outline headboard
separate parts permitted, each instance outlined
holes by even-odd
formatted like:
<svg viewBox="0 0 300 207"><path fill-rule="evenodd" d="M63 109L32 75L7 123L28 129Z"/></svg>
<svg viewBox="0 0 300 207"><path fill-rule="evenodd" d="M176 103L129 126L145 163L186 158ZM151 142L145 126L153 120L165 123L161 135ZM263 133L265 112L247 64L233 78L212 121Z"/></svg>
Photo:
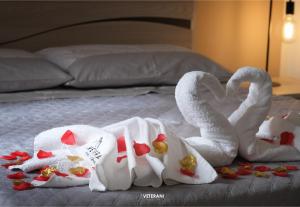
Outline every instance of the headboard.
<svg viewBox="0 0 300 207"><path fill-rule="evenodd" d="M41 0L39 1L0 1L0 47L25 49L30 51L34 51L48 47L81 44L148 44L152 43L167 44L173 44L187 47L191 47L192 32L191 31L191 23L193 15L193 1L156 1L152 0L136 1L71 1L65 0L57 1Z"/></svg>

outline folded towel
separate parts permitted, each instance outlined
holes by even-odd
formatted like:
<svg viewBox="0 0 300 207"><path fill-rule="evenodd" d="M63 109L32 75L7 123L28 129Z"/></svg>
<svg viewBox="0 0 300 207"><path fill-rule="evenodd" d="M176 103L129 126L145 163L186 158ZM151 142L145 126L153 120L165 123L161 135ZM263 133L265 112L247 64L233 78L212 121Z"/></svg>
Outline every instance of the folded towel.
<svg viewBox="0 0 300 207"><path fill-rule="evenodd" d="M217 100L222 101L226 94L224 89L218 80L211 74L199 71L194 71L185 74L179 81L175 90L175 96L178 108L187 122L192 125L200 129L200 133L199 137L192 137L186 138L186 142L199 152L209 163L215 166L229 165L237 155L238 147L238 139L234 129L225 116L217 111L210 105L209 101L204 98L200 90L209 90Z"/></svg>
<svg viewBox="0 0 300 207"><path fill-rule="evenodd" d="M144 119L137 117L136 117L101 128L84 125L74 125L51 129L41 133L35 138L34 145L34 157L21 165L11 166L10 169L21 169L27 172L41 168L40 175L31 183L35 186L46 187L63 187L89 184L90 189L94 191L117 190L126 190L133 184L139 186L149 186L158 187L164 182L167 184L173 184L178 182L192 184L210 183L216 179L217 174L212 166L195 150L187 144L182 138L178 137L168 130L165 127L159 120L148 118Z"/></svg>
<svg viewBox="0 0 300 207"><path fill-rule="evenodd" d="M294 146L286 145L279 145L275 143L271 143L261 139L256 139L256 134L259 130L260 125L262 124L267 116L271 105L272 89L272 82L268 74L264 71L250 67L243 67L235 72L228 82L226 90L228 95L236 96L241 83L248 80L250 83L249 92L247 98L242 103L237 110L234 111L228 118L231 124L234 126L239 138L239 153L244 158L251 161L284 161L299 160L300 154L298 150ZM264 123L261 129L266 128L266 125L271 125L277 123L277 119L273 119ZM273 133L274 128L270 129L270 133ZM279 123L283 125L283 122Z"/></svg>

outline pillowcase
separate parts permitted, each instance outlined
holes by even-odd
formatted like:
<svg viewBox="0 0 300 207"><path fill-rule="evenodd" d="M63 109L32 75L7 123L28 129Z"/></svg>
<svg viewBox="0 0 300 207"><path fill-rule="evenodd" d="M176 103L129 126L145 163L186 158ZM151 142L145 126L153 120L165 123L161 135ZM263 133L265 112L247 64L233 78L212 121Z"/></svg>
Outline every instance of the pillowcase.
<svg viewBox="0 0 300 207"><path fill-rule="evenodd" d="M29 90L36 89L41 89L48 88L56 86L63 84L72 79L72 77L62 71L56 66L48 61L44 60L33 54L22 50L8 49L0 49L0 92L8 92Z"/></svg>
<svg viewBox="0 0 300 207"><path fill-rule="evenodd" d="M103 48L99 45L94 45L77 46L57 48L50 48L37 52L49 60L59 65L75 79L65 84L68 86L82 88L138 86L143 86L176 85L181 76L187 72L195 70L200 70L214 74L220 81L226 81L232 75L219 65L209 59L202 56L187 49L175 46L165 45L103 45Z"/></svg>

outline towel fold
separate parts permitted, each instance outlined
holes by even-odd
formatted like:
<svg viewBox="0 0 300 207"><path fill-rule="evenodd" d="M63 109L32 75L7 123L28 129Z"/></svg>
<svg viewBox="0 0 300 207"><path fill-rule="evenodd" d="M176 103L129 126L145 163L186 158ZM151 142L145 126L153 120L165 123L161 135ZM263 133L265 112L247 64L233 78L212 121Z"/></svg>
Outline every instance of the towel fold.
<svg viewBox="0 0 300 207"><path fill-rule="evenodd" d="M259 138L271 138L265 135L278 136L279 130L281 133L283 129L288 128L288 131L293 131L294 126L290 129L291 125L287 120L274 118L268 121L263 122L267 116L271 105L272 91L272 82L268 74L264 71L250 67L244 67L237 70L230 79L227 84L226 90L228 95L232 96L236 96L241 83L248 80L250 83L249 92L247 97L235 111L228 118L231 124L234 126L239 138L239 152L242 157L250 161L291 161L300 159L300 154L297 149L297 145L292 144L290 145L283 145L272 143L262 139L257 139L256 134L258 133ZM259 133L259 128L262 123L261 129Z"/></svg>
<svg viewBox="0 0 300 207"><path fill-rule="evenodd" d="M186 143L184 139L178 137L168 130L165 127L160 121L155 119L134 117L130 119L101 128L84 125L74 125L51 129L43 132L36 136L34 143L34 157L21 165L11 166L10 169L21 169L27 172L38 169L40 170L40 175L32 181L32 185L42 187L61 187L82 185L89 184L91 191L120 190L126 190L133 184L139 186L148 186L159 187L164 181L166 184L183 183L193 184L210 183L216 179L217 174L212 166L195 150Z"/></svg>
<svg viewBox="0 0 300 207"><path fill-rule="evenodd" d="M215 166L229 165L237 155L238 149L238 139L235 130L224 115L215 110L210 104L210 100L205 99L201 92L203 90L209 90L218 101L222 101L226 94L224 89L217 78L212 75L211 74L199 71L194 71L185 74L179 81L175 90L175 98L180 112L188 123L200 129L200 135L197 137L190 137L186 138L186 142L199 152L209 163Z"/></svg>

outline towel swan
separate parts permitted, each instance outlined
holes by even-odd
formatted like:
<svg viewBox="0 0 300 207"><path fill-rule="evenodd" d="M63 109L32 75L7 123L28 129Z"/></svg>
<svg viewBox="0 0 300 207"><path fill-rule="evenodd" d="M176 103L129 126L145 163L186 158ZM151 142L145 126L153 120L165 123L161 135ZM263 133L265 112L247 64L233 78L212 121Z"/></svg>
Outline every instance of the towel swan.
<svg viewBox="0 0 300 207"><path fill-rule="evenodd" d="M272 90L272 82L268 74L264 71L249 67L244 67L236 71L227 83L226 90L228 95L236 95L237 90L242 82L246 81L250 82L249 92L247 97L241 104L238 109L231 114L228 119L230 123L234 126L239 138L239 152L241 156L250 161L285 161L300 160L300 153L295 147L287 145L279 145L271 143L255 138L261 124L269 124L264 122L271 106ZM282 120L281 124L286 121Z"/></svg>
<svg viewBox="0 0 300 207"><path fill-rule="evenodd" d="M186 138L186 141L202 155L208 162L214 166L219 166L231 164L231 163L237 154L238 148L238 139L234 129L227 119L224 115L216 111L202 95L200 89L204 87L212 93L217 100L222 100L226 95L224 90L218 79L211 74L199 71L194 71L185 74L179 81L175 90L175 98L179 109L186 121L190 124L200 129L201 136L197 137L192 137Z"/></svg>

